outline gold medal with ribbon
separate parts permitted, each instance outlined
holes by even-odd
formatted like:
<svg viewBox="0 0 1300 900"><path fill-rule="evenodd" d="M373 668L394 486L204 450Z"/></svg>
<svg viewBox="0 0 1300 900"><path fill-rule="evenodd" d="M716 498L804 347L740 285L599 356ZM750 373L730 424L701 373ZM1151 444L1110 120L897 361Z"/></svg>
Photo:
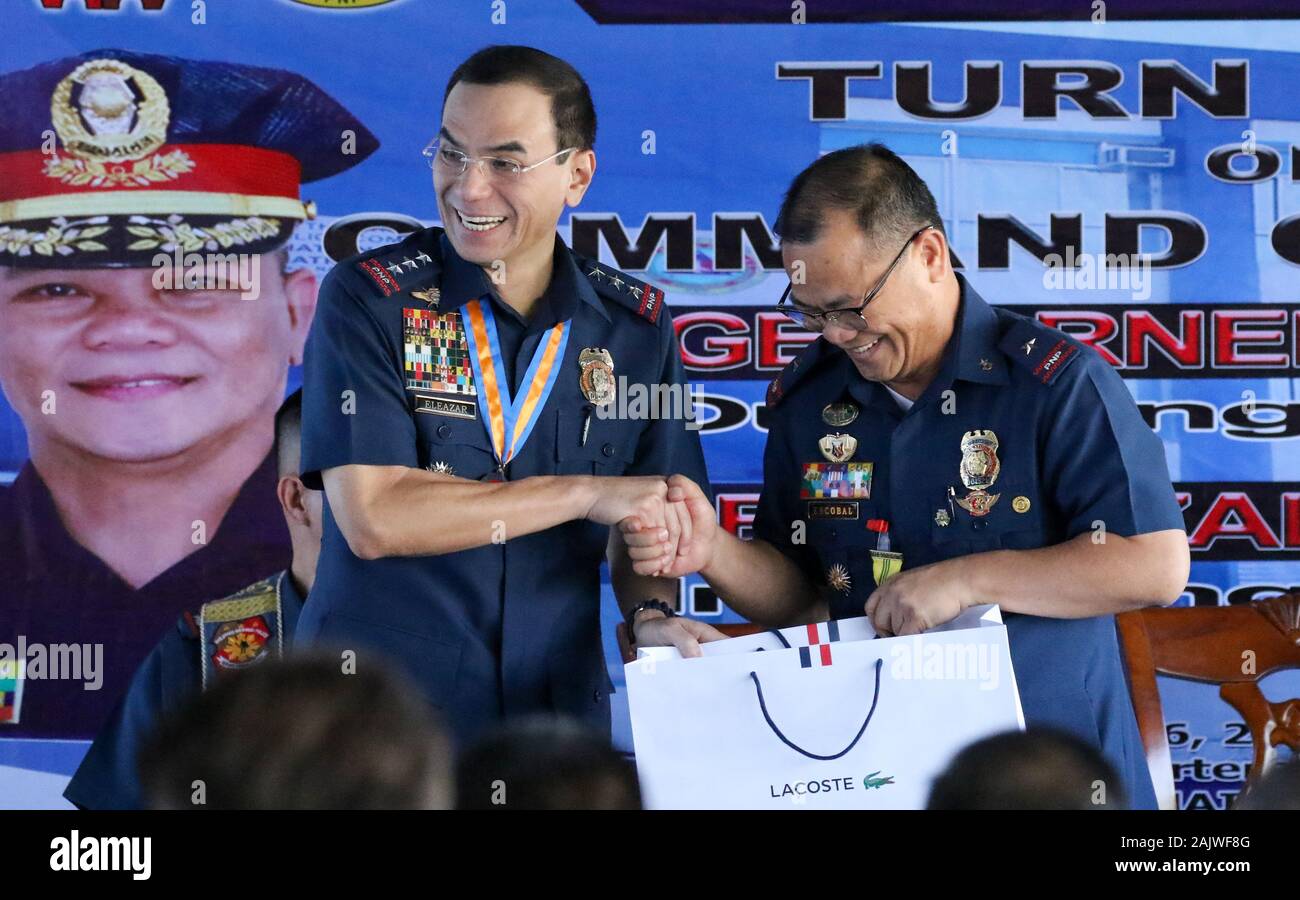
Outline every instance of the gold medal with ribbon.
<svg viewBox="0 0 1300 900"><path fill-rule="evenodd" d="M878 534L877 547L869 552L872 562L873 576L879 587L903 569L903 555L891 549L888 520L882 519L872 519L867 522L867 529Z"/></svg>
<svg viewBox="0 0 1300 900"><path fill-rule="evenodd" d="M570 331L568 319L549 329L535 352L522 382L520 395L514 397L505 378L505 370L495 363L501 356L497 327L490 303L475 299L465 305L466 335L475 378L485 400L483 421L497 462L497 473L503 478L505 468L524 446L557 379Z"/></svg>

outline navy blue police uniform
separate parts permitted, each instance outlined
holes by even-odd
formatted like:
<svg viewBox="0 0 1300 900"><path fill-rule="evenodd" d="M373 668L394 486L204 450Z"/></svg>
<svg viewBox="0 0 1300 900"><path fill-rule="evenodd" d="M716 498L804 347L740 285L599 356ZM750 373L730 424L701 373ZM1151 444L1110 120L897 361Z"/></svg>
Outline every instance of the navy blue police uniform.
<svg viewBox="0 0 1300 900"><path fill-rule="evenodd" d="M187 610L147 656L64 791L65 798L82 809L139 809L145 807L137 767L138 754L163 717L184 706L222 677L272 658L280 658L293 637L304 602L287 570L254 583L224 599L203 604L197 617Z"/></svg>
<svg viewBox="0 0 1300 900"><path fill-rule="evenodd" d="M686 475L708 488L699 435L686 418L688 385L662 290L574 253L556 236L551 282L527 321L500 299L483 269L460 258L440 228L427 228L391 245L340 263L325 279L305 358L302 467L306 484L318 487L320 471L348 464L416 467L476 480L517 480L533 476ZM609 729L609 682L599 628L600 571L609 529L587 520L572 521L529 535L483 535L483 546L437 556L359 559L347 545L327 500L322 551L312 602L302 619L298 642L373 651L413 677L462 743L504 716L554 711ZM508 434L522 434L509 461L491 425L514 405ZM457 510L447 509L426 528L457 530Z"/></svg>
<svg viewBox="0 0 1300 900"><path fill-rule="evenodd" d="M829 595L831 618L862 616L869 596L891 571L999 549L1024 550L1049 546L1101 529L1121 537L1183 527L1160 441L1146 424L1119 375L1086 346L1034 320L988 305L959 274L961 300L956 326L935 380L906 412L883 385L862 379L846 353L818 338L774 380L768 391L769 435L765 453L764 484L754 525L755 535L776 546ZM1121 775L1134 807L1155 807L1154 794L1124 675L1112 615L1067 619L1008 613L1004 617L1027 726L1057 726L1096 746ZM793 522L806 522L806 541L796 542ZM1058 588L1049 582L1039 586L1047 594Z"/></svg>
<svg viewBox="0 0 1300 900"><path fill-rule="evenodd" d="M300 185L345 171L372 154L379 143L360 121L312 82L290 71L105 48L0 75L0 266L20 270L91 270L152 267L157 254L184 251L256 254L280 249L315 208L299 198ZM61 519L49 486L33 461L24 462L11 487L0 490L0 644L18 647L69 645L103 647L103 664L97 691L81 680L51 678L28 664L20 687L0 677L0 738L92 738L146 655L179 614L194 603L224 596L291 562L291 542L275 493L275 455L272 450L242 484L229 485L236 498L210 540L138 589L77 541ZM356 136L356 154L339 154L337 135L347 129Z"/></svg>

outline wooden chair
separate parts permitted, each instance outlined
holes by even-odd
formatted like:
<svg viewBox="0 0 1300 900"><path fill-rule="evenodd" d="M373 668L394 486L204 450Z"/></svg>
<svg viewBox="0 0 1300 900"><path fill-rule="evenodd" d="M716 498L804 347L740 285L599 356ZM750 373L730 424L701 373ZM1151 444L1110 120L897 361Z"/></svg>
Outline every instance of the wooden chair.
<svg viewBox="0 0 1300 900"><path fill-rule="evenodd" d="M1220 685L1219 695L1241 715L1251 736L1255 756L1243 791L1249 791L1276 756L1276 748L1283 744L1300 753L1300 698L1273 703L1265 699L1257 682L1271 672L1300 667L1300 592L1244 604L1224 607L1150 608L1117 615L1119 637L1127 664L1130 691L1160 808L1173 809L1176 804L1171 758L1156 678L1156 673Z"/></svg>

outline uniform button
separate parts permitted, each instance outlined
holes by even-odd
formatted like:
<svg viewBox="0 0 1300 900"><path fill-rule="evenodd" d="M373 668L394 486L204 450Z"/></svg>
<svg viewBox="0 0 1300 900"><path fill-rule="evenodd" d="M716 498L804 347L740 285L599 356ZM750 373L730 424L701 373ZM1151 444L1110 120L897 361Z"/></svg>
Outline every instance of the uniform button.
<svg viewBox="0 0 1300 900"><path fill-rule="evenodd" d="M602 447L601 452L606 457L612 457L615 452L614 446L610 443L605 443Z"/></svg>
<svg viewBox="0 0 1300 900"><path fill-rule="evenodd" d="M983 530L987 526L987 522L983 519L976 519L973 523L973 528L976 530Z"/></svg>
<svg viewBox="0 0 1300 900"><path fill-rule="evenodd" d="M449 425L444 423L444 424L439 425L436 432L439 438L446 439L451 435L451 429Z"/></svg>
<svg viewBox="0 0 1300 900"><path fill-rule="evenodd" d="M593 692L593 702L597 704L601 702L602 698L602 692L598 689Z"/></svg>

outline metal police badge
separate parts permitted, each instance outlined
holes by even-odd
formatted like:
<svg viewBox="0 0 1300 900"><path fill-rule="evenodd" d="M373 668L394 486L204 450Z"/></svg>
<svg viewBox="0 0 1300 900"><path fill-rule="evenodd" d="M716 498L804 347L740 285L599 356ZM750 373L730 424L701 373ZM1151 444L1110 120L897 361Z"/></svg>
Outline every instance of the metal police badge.
<svg viewBox="0 0 1300 900"><path fill-rule="evenodd" d="M615 396L615 385L612 356L609 351L602 348L585 348L579 353L580 377L580 388L584 397L591 403L602 406L611 403Z"/></svg>
<svg viewBox="0 0 1300 900"><path fill-rule="evenodd" d="M973 430L965 433L961 441L962 458L959 470L962 482L969 492L966 497L956 499L958 504L973 516L980 517L987 515L1001 494L989 494L988 489L995 483L1000 471L1000 463L997 457L998 439L992 430Z"/></svg>
<svg viewBox="0 0 1300 900"><path fill-rule="evenodd" d="M824 458L830 462L839 463L845 462L852 458L857 449L858 443L857 439L850 435L839 433L835 433L824 436L819 440L818 445Z"/></svg>

